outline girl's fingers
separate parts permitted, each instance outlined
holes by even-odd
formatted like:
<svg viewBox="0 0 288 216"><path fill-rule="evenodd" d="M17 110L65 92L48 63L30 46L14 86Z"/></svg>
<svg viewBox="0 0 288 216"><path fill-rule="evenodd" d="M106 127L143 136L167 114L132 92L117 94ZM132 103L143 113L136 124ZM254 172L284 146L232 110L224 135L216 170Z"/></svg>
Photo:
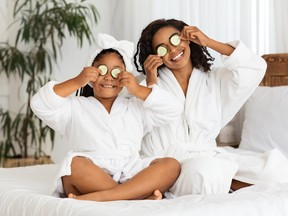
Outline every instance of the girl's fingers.
<svg viewBox="0 0 288 216"><path fill-rule="evenodd" d="M81 81L86 83L86 84L90 81L91 81L95 82L97 79L99 75L99 69L94 67L84 67L80 75L79 76L80 79L84 81Z"/></svg>
<svg viewBox="0 0 288 216"><path fill-rule="evenodd" d="M131 76L135 77L134 76L132 73L125 71L121 71L123 72L120 72L117 79L120 80L124 78L126 78Z"/></svg>
<svg viewBox="0 0 288 216"><path fill-rule="evenodd" d="M122 86L126 86L126 87L131 85L132 84L136 83L135 77L133 76L134 77L129 76L126 76L122 77L119 81L121 85Z"/></svg>

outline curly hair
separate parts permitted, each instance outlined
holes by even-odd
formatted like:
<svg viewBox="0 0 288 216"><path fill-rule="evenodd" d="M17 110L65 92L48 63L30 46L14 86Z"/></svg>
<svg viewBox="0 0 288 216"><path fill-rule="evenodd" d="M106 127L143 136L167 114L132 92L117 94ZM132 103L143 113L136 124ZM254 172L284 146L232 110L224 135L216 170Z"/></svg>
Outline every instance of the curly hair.
<svg viewBox="0 0 288 216"><path fill-rule="evenodd" d="M189 26L182 21L174 19L159 19L150 23L147 27L142 30L141 36L137 44L136 48L136 52L134 56L134 62L137 71L146 74L143 66L146 59L150 54L155 54L152 47L152 41L155 34L158 30L164 27L173 27L181 32L184 26ZM206 72L211 69L210 68L212 64L208 61L214 61L214 58L211 56L206 47L197 44L191 41L189 45L191 50L191 59L193 67L200 69Z"/></svg>
<svg viewBox="0 0 288 216"><path fill-rule="evenodd" d="M91 66L93 66L94 63L104 57L104 55L111 54L109 53L113 53L117 54L125 66L125 63L122 56L118 51L111 48L109 49L105 49L100 52L94 59ZM91 96L94 96L93 88L89 85L87 83L87 85L83 87L76 91L76 95L77 97L79 93L80 95L81 96L87 97Z"/></svg>

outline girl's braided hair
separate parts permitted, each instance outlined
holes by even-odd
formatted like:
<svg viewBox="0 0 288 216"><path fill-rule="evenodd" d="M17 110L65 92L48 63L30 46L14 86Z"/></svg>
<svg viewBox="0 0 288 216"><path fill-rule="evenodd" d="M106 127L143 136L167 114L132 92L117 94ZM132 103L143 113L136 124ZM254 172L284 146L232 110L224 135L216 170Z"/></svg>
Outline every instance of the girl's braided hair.
<svg viewBox="0 0 288 216"><path fill-rule="evenodd" d="M182 21L174 19L159 19L152 22L142 31L141 36L137 44L136 51L134 58L134 62L137 71L146 74L143 66L145 61L148 56L155 53L152 47L152 40L156 32L160 29L164 27L173 27L181 32L182 30L187 24ZM211 56L206 47L201 46L191 41L189 45L191 50L191 59L193 67L200 69L206 72L211 69L210 68L212 64L208 61L214 61L214 58Z"/></svg>

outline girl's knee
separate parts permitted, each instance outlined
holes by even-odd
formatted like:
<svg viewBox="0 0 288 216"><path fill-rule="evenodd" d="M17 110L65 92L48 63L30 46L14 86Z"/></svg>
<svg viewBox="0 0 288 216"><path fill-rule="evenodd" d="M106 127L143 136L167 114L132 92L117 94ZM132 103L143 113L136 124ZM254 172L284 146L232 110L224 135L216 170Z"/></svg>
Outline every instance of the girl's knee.
<svg viewBox="0 0 288 216"><path fill-rule="evenodd" d="M71 175L77 175L77 173L78 173L85 170L89 164L92 164L92 161L90 159L83 157L75 156L77 157L73 157L71 163Z"/></svg>
<svg viewBox="0 0 288 216"><path fill-rule="evenodd" d="M162 158L158 159L158 163L161 163L163 165L163 169L166 169L168 173L168 171L173 171L175 173L180 173L181 167L181 165L179 161L174 158L168 157L164 158Z"/></svg>

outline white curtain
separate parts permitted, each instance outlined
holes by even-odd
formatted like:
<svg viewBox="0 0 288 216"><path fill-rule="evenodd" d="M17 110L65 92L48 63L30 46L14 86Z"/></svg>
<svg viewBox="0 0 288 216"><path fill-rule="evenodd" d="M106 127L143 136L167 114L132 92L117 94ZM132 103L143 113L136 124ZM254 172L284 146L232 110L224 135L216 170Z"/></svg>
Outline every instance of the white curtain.
<svg viewBox="0 0 288 216"><path fill-rule="evenodd" d="M269 8L270 12L269 21L269 36L270 36L268 44L269 44L269 53L283 53L288 52L288 0L269 0Z"/></svg>
<svg viewBox="0 0 288 216"><path fill-rule="evenodd" d="M118 38L131 40L137 42L142 29L151 21L160 18L173 18L180 19L190 25L196 25L208 36L220 41L225 42L237 39L241 40L256 53L260 55L267 53L288 52L288 0L120 0L111 0L112 5L111 33Z"/></svg>

